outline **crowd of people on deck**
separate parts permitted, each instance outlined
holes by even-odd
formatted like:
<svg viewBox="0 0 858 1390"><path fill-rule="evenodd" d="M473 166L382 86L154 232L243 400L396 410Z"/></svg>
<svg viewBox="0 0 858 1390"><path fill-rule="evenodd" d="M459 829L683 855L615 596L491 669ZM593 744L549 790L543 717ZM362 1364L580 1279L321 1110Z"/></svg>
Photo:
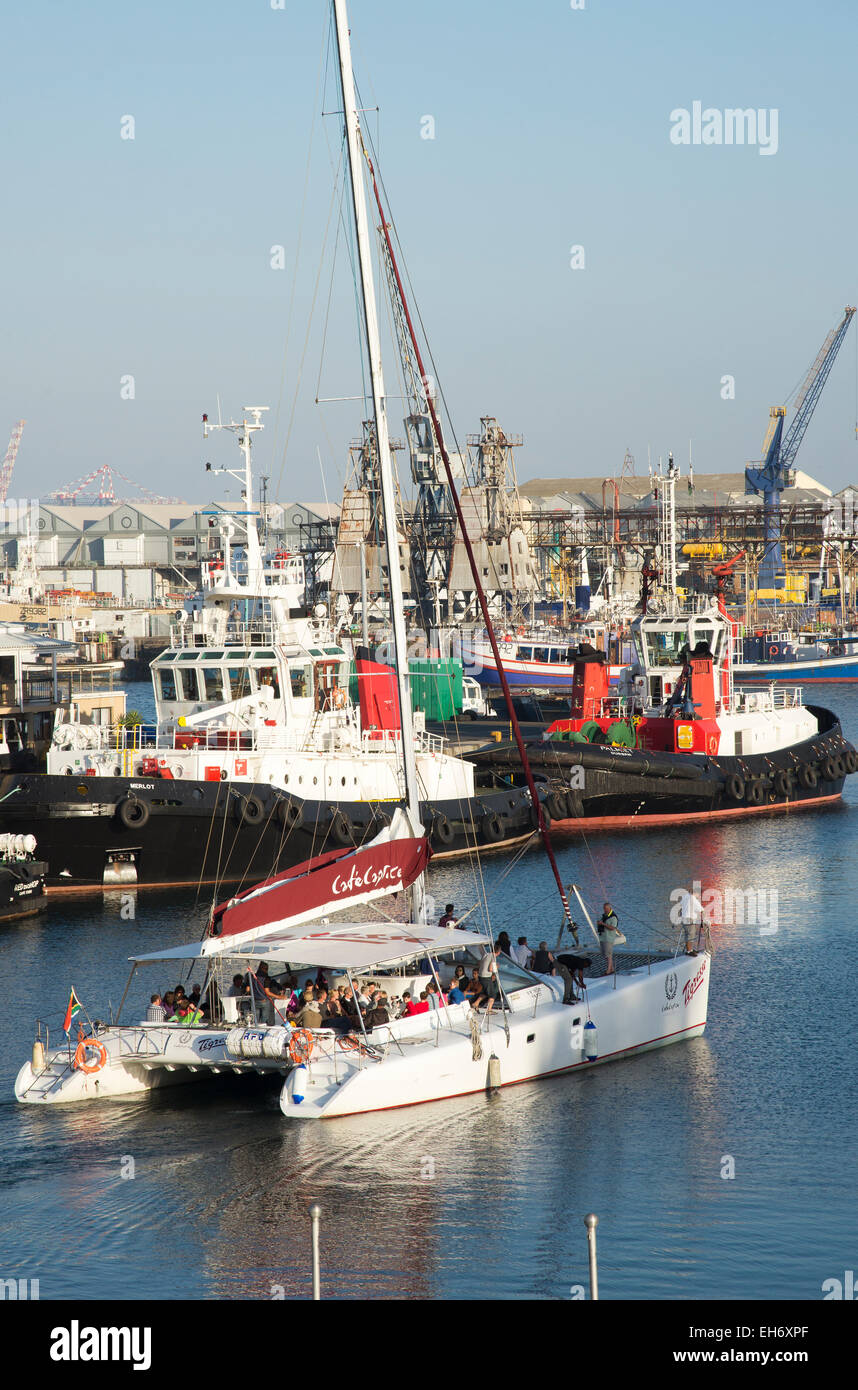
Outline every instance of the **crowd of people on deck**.
<svg viewBox="0 0 858 1390"><path fill-rule="evenodd" d="M301 987L296 977L288 972L279 981L270 974L267 961L244 974L235 974L224 996L238 1000L239 1017L251 1016L251 999L257 1020L271 1024L282 1023L296 1028L327 1029L340 1033L366 1032L394 1021L465 1002L473 1009L491 1011L500 997L498 962L501 956L538 975L560 976L564 985L564 1003L576 1003L585 990L583 972L591 963L588 957L552 952L544 940L534 949L523 934L514 946L504 930L475 966L456 964L449 985L441 987L439 961L427 956L417 968L433 977L421 991L407 990L398 996L372 981L333 986L322 968ZM151 1023L178 1023L188 1027L210 1024L219 1013L217 987L211 981L203 999L200 986L194 983L187 994L183 985L152 995L145 1021ZM457 927L454 904L448 903L438 926L452 931ZM605 915L610 914L616 924L610 905L605 903ZM614 967L609 955L606 963L610 972Z"/></svg>

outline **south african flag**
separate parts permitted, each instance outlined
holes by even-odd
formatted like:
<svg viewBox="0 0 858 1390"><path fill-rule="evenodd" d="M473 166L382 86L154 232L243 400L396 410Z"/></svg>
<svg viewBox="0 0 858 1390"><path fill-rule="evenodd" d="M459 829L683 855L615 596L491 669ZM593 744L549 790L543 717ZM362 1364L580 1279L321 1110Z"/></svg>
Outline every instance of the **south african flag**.
<svg viewBox="0 0 858 1390"><path fill-rule="evenodd" d="M64 1031L68 1034L70 1030L72 1022L82 1012L82 1007L78 1001L73 987L72 987L63 1026Z"/></svg>

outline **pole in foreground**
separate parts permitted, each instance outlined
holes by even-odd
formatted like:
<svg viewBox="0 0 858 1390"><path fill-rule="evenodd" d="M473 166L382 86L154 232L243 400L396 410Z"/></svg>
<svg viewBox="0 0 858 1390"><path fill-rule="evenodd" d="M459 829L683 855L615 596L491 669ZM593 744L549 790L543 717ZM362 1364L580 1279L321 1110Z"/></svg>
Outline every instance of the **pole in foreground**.
<svg viewBox="0 0 858 1390"><path fill-rule="evenodd" d="M592 1301L598 1301L598 1280L596 1234L596 1228L598 1224L598 1216L591 1213L584 1218L584 1223L587 1229L587 1235L589 1251L590 1297Z"/></svg>
<svg viewBox="0 0 858 1390"><path fill-rule="evenodd" d="M314 1203L309 1210L311 1222L312 1270L312 1301L320 1301L320 1267L319 1240L321 1209L320 1204Z"/></svg>

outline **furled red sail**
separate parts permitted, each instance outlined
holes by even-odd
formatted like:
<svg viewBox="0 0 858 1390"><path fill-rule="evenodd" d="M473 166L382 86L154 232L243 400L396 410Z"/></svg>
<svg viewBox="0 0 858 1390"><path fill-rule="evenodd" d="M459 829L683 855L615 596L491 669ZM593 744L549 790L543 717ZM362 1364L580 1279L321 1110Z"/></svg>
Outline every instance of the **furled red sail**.
<svg viewBox="0 0 858 1390"><path fill-rule="evenodd" d="M230 948L340 910L406 890L426 869L429 856L428 838L414 835L408 816L397 807L390 826L362 848L337 850L317 856L249 889L215 908L203 950L206 955L226 953Z"/></svg>

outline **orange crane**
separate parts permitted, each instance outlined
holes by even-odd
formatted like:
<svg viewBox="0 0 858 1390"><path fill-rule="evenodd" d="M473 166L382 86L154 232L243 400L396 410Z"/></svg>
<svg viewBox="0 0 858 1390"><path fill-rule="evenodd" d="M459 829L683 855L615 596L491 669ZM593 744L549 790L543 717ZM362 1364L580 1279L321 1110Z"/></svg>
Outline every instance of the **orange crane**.
<svg viewBox="0 0 858 1390"><path fill-rule="evenodd" d="M0 504L4 503L7 497L18 449L26 420L19 420L14 426L3 462L0 466Z"/></svg>

